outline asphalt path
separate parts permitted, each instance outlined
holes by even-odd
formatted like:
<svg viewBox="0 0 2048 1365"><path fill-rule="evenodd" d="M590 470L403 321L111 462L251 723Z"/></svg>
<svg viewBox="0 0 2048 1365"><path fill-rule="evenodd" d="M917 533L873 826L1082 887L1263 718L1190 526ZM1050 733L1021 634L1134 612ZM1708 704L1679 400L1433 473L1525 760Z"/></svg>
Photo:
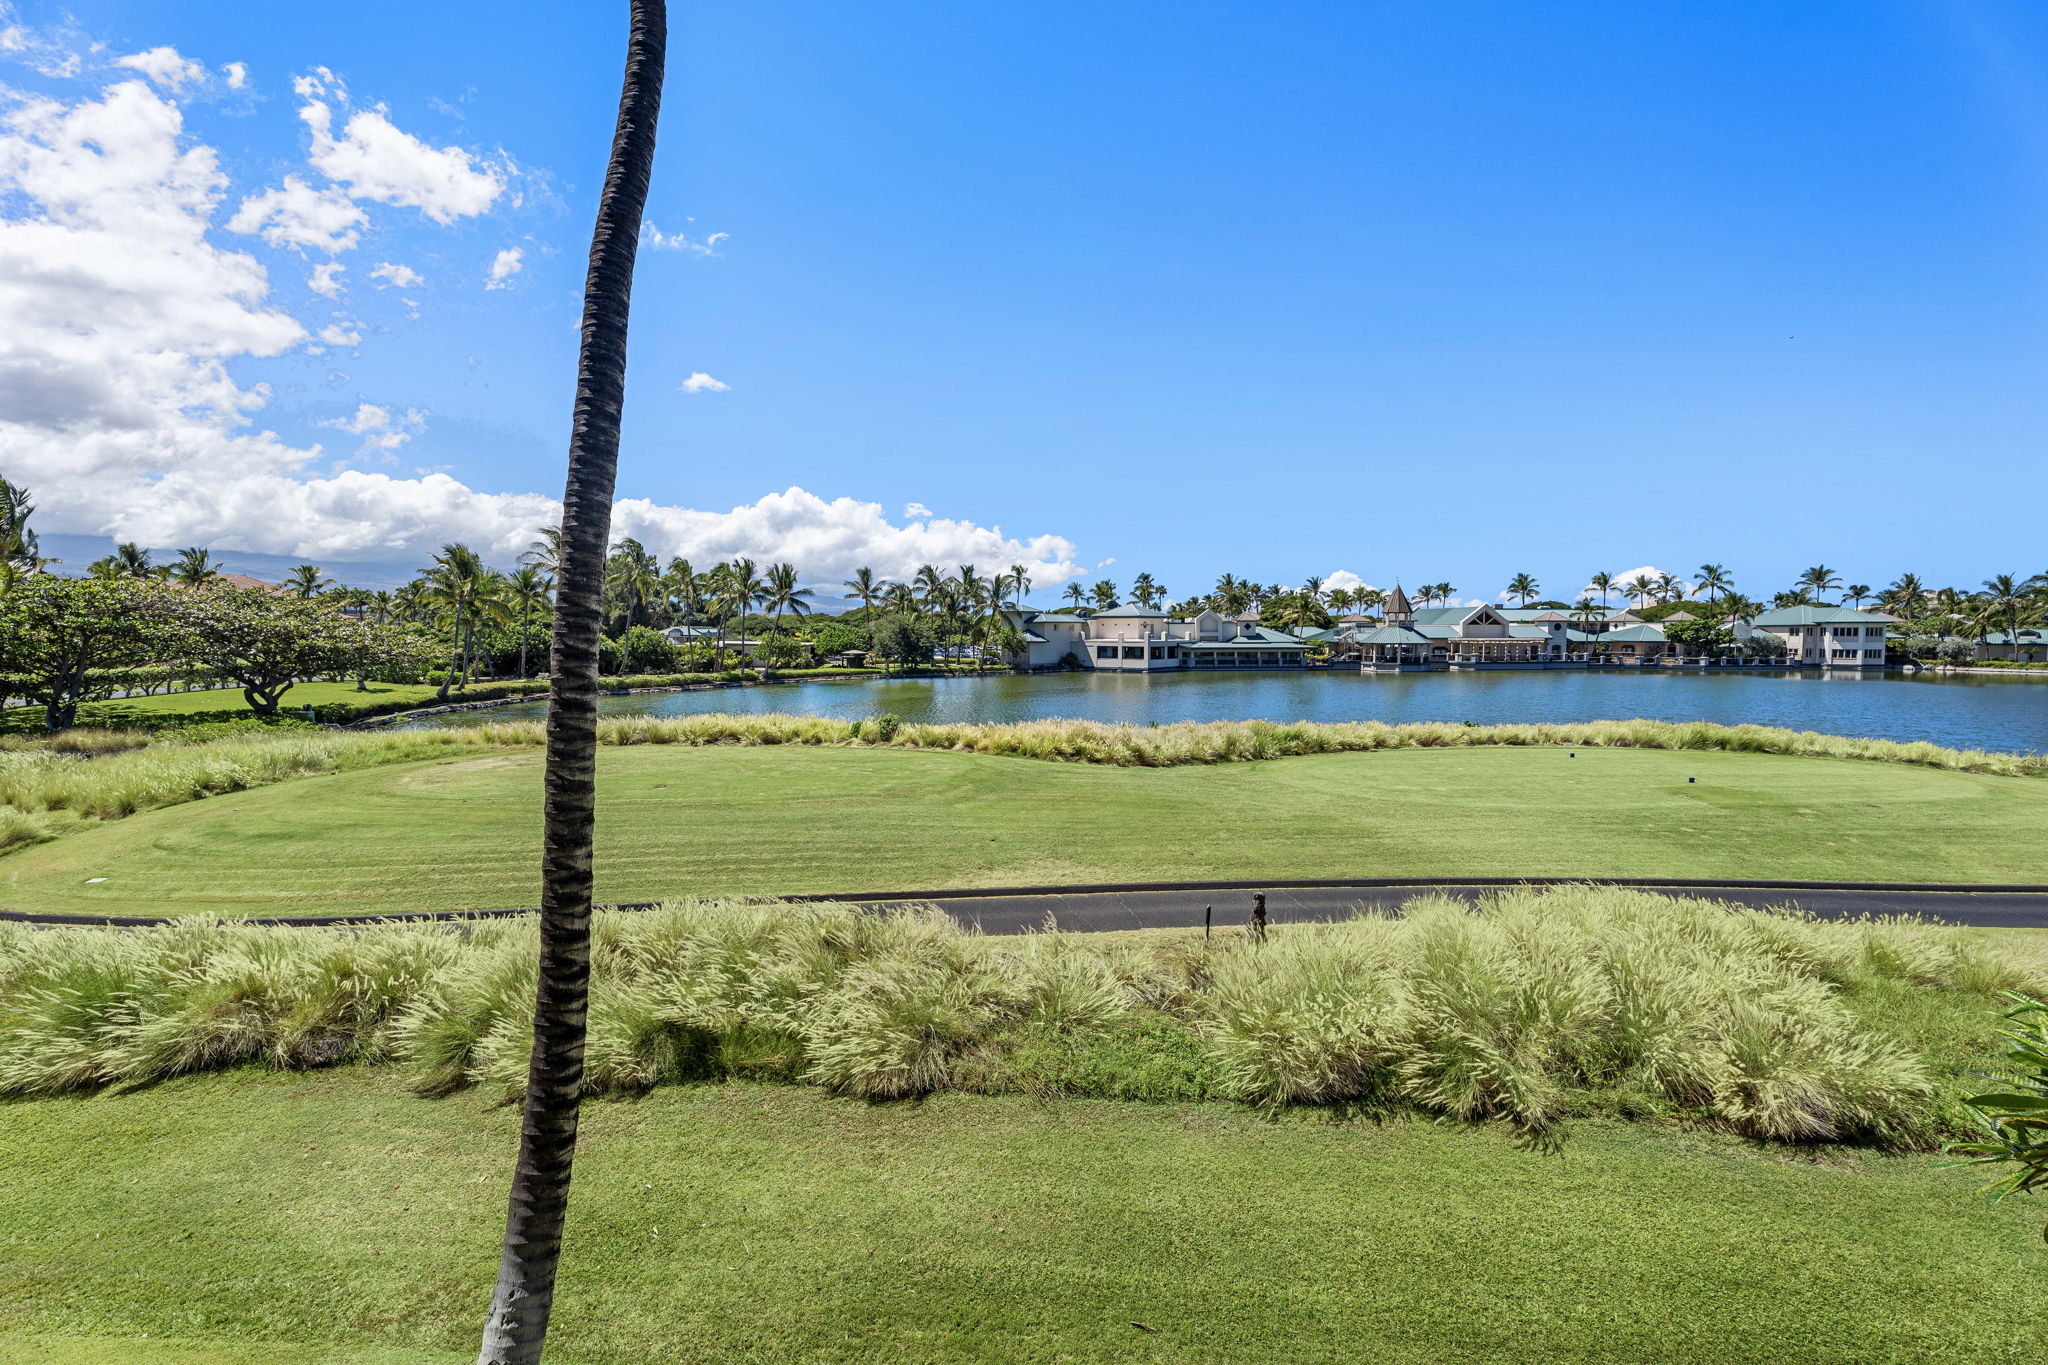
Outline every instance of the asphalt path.
<svg viewBox="0 0 2048 1365"><path fill-rule="evenodd" d="M1251 915L1253 889L1201 889L921 898L916 903L936 904L963 924L991 934L1012 934L1042 928L1050 922L1069 932L1201 927L1207 913L1217 927L1242 925ZM1867 915L1910 915L1962 925L2002 928L2048 928L2048 891L1960 891L1673 887L1640 887L1657 894L1699 896L1761 908L1795 906L1822 918L1848 918ZM1471 902L1500 886L1448 884L1360 887L1269 888L1266 892L1269 923L1328 921L1348 918L1360 911L1394 913L1409 899L1435 891ZM867 899L864 904L884 905L910 902Z"/></svg>
<svg viewBox="0 0 2048 1365"><path fill-rule="evenodd" d="M1440 882L1386 878L1343 881L1004 888L795 896L787 898L877 906L934 904L963 924L991 934L1016 934L1054 924L1068 932L1240 925L1248 920L1256 891L1266 894L1269 923L1330 921L1365 912L1395 913L1410 898L1437 892L1470 901L1507 886L1556 884L1570 879L1508 878ZM1825 919L1900 914L1961 925L1997 928L2048 928L2048 886L1957 887L1928 884L1608 880L1604 882L1670 896L1694 896L1758 907L1795 907ZM364 915L253 917L243 922L305 927L399 921L441 921L534 914L530 908ZM92 917L0 910L0 920L42 925L140 927L179 922L147 916ZM644 909L639 903L615 908Z"/></svg>

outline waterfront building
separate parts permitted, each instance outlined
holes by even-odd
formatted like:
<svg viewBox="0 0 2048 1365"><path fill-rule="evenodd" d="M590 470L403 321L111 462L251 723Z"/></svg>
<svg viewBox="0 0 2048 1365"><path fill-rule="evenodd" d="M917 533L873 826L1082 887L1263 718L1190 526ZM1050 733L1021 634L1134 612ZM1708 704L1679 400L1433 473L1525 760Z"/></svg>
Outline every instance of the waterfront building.
<svg viewBox="0 0 2048 1365"><path fill-rule="evenodd" d="M1239 618L1227 618L1210 610L1182 620L1159 610L1127 605L1086 616L1009 607L1003 614L1022 639L1022 647L1009 652L1004 660L1013 666L1035 669L1070 667L1122 672L1156 672L1192 669L1304 668L1309 644L1291 634Z"/></svg>
<svg viewBox="0 0 2048 1365"><path fill-rule="evenodd" d="M1879 612L1830 605L1813 605L1777 609L1757 616L1750 628L1765 631L1783 640L1789 648L1789 662L1826 668L1882 668L1885 664L1887 627L1897 619Z"/></svg>

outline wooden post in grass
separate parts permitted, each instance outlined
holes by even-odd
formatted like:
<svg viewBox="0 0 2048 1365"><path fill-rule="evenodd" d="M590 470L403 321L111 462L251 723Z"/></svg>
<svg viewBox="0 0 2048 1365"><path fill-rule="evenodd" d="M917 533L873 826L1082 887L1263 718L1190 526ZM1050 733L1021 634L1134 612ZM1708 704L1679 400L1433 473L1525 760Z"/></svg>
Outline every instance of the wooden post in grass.
<svg viewBox="0 0 2048 1365"><path fill-rule="evenodd" d="M1253 908L1249 925L1249 935L1254 941L1263 942L1267 935L1267 918L1266 897L1264 893L1255 893Z"/></svg>

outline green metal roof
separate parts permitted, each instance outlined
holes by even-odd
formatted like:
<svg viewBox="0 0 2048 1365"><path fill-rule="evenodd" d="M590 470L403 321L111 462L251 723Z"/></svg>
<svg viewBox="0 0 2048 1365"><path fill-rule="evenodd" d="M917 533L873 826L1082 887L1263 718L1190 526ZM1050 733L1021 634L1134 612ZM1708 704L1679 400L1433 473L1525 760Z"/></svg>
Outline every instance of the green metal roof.
<svg viewBox="0 0 2048 1365"><path fill-rule="evenodd" d="M1668 641L1663 629L1654 624L1644 624L1609 631L1592 638L1605 642L1628 643L1663 643Z"/></svg>
<svg viewBox="0 0 2048 1365"><path fill-rule="evenodd" d="M1811 605L1772 610L1757 616L1752 624L1766 628L1790 626L1841 624L1885 624L1893 622L1896 618L1877 612L1869 612L1833 605Z"/></svg>

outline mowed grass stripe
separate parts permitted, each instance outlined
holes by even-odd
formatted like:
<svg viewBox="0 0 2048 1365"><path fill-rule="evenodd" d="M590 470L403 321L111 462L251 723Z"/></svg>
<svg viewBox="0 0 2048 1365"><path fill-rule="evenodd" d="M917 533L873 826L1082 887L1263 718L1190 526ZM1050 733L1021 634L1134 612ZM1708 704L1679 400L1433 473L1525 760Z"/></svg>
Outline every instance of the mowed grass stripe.
<svg viewBox="0 0 2048 1365"><path fill-rule="evenodd" d="M2048 1339L2039 1304L2039 1208L1972 1200L1972 1172L1934 1169L1934 1159L1763 1152L1730 1137L1596 1121L1575 1126L1562 1153L1534 1151L1499 1129L1257 1116L1226 1108L942 1095L920 1105L872 1106L797 1088L730 1085L665 1088L634 1102L587 1107L549 1359L575 1365L681 1360L1112 1362L1835 1361L2038 1361ZM380 1073L267 1074L245 1071L120 1094L10 1105L0 1188L0 1341L106 1339L56 1359L152 1359L142 1335L183 1338L195 1363L447 1359L470 1347L493 1269L517 1114L469 1096L427 1103Z"/></svg>
<svg viewBox="0 0 2048 1365"><path fill-rule="evenodd" d="M1095 881L1352 876L1634 876L2048 882L2048 783L1857 761L1689 751L1518 748L1410 749L1180 768L1116 768L936 751L844 748L635 746L601 751L597 894L604 900ZM0 859L0 905L73 913L249 914L461 909L533 904L537 896L540 754L516 750L311 777L156 811L85 831Z"/></svg>

